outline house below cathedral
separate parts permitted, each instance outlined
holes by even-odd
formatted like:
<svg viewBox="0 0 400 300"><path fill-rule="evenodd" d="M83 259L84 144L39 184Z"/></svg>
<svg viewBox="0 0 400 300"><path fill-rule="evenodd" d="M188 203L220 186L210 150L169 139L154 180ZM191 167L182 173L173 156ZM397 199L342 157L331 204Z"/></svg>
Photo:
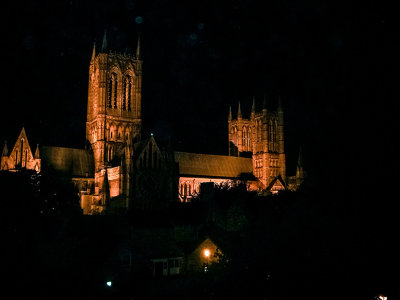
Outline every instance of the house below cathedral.
<svg viewBox="0 0 400 300"><path fill-rule="evenodd" d="M302 165L298 167L296 177L286 177L286 167L284 145L284 130L283 111L279 101L277 110L269 110L264 106L261 111L256 111L254 102L249 118L243 118L239 104L237 116L234 120L230 109L228 120L230 150L229 156L175 152L170 149L160 148L153 136L146 139L142 138L141 99L142 75L142 61L140 55L140 40L137 46L136 55L124 54L112 52L107 49L107 39L105 34L101 49L98 53L94 45L89 68L89 76L87 109L86 138L90 146L86 149L78 149L38 145L33 152L23 127L11 151L5 143L1 158L1 170L16 171L22 168L31 169L37 172L48 172L66 180L71 180L80 192L81 206L85 214L98 214L123 212L128 209L145 210L156 210L166 208L171 201L187 202L199 194L202 183L211 182L219 185L246 182L248 190L276 193L280 190L298 188L304 176Z"/></svg>

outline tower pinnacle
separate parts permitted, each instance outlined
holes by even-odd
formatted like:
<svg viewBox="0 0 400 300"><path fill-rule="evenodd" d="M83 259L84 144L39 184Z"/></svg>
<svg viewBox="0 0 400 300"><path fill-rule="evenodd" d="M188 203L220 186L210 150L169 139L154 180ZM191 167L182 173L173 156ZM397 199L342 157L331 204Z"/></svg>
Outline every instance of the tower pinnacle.
<svg viewBox="0 0 400 300"><path fill-rule="evenodd" d="M238 103L238 111L237 118L242 118L241 108L240 104L240 100Z"/></svg>
<svg viewBox="0 0 400 300"><path fill-rule="evenodd" d="M95 43L94 41L93 47L91 60L93 61L96 55Z"/></svg>
<svg viewBox="0 0 400 300"><path fill-rule="evenodd" d="M232 113L231 106L229 106L229 112L228 117L228 121L231 121L232 119Z"/></svg>
<svg viewBox="0 0 400 300"><path fill-rule="evenodd" d="M34 157L35 159L39 159L40 158L39 145L38 143L37 145Z"/></svg>

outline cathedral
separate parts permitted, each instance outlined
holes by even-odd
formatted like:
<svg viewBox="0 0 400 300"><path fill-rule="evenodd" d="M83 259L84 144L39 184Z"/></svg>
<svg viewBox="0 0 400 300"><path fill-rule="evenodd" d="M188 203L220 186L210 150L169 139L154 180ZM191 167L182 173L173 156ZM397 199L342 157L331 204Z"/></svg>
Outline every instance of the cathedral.
<svg viewBox="0 0 400 300"><path fill-rule="evenodd" d="M284 146L284 115L280 100L276 110L269 110L264 106L260 112L256 110L255 99L248 119L243 117L240 105L235 119L230 108L228 118L229 155L225 156L172 151L171 147L160 147L153 136L143 138L142 133L141 105L142 63L139 38L135 55L112 52L107 47L107 39L105 34L99 52L94 45L89 67L86 133L87 147L83 149L37 145L34 152L23 127L13 147L9 150L6 142L2 151L0 167L2 171L16 171L24 168L42 172L52 172L65 180L72 181L79 193L84 214L99 214L123 212L128 209L147 210L163 209L172 201L188 202L199 195L203 183L211 182L220 185L231 185L238 182L245 183L249 190L261 193L274 193L286 189L296 190L303 181L304 173L300 154L295 177L287 177Z"/></svg>

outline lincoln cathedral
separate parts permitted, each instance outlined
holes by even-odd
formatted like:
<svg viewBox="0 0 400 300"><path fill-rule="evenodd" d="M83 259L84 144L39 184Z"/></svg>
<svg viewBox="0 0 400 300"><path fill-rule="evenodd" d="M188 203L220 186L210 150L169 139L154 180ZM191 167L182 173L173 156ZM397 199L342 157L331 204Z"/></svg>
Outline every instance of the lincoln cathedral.
<svg viewBox="0 0 400 300"><path fill-rule="evenodd" d="M219 185L230 185L240 182L246 184L248 190L264 194L275 193L285 189L296 190L303 181L304 173L300 152L295 176L287 176L284 143L284 113L279 99L274 110L267 109L265 103L261 110L257 110L254 99L249 117L242 115L240 103L235 114L229 109L227 124L229 144L229 156L203 154L173 151L171 146L160 146L152 135L148 137L142 136L141 98L142 76L142 64L139 39L135 54L123 54L110 51L107 46L107 39L105 34L99 50L94 45L89 67L86 132L87 147L80 149L49 146L29 143L28 137L29 130L22 129L15 143L10 147L5 143L1 157L1 171L15 172L23 168L34 170L38 172L51 172L60 178L71 181L79 191L81 204L84 214L100 214L121 212L128 209L149 210L166 208L171 201L188 202L199 195L203 183L212 182Z"/></svg>

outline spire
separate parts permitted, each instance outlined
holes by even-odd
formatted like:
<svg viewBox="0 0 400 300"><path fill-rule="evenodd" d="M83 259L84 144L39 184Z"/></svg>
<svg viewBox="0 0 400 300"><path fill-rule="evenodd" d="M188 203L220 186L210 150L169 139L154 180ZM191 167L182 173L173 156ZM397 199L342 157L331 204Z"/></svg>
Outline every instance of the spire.
<svg viewBox="0 0 400 300"><path fill-rule="evenodd" d="M8 154L7 141L5 141L2 153L2 156L8 156Z"/></svg>
<svg viewBox="0 0 400 300"><path fill-rule="evenodd" d="M93 61L96 55L95 43L94 41L93 47L91 60Z"/></svg>
<svg viewBox="0 0 400 300"><path fill-rule="evenodd" d="M238 103L238 112L237 116L238 118L242 118L241 108L240 104L240 100Z"/></svg>
<svg viewBox="0 0 400 300"><path fill-rule="evenodd" d="M39 144L37 144L37 145L34 157L36 159L40 159L39 146Z"/></svg>
<svg viewBox="0 0 400 300"><path fill-rule="evenodd" d="M138 59L139 61L140 57L140 35L138 35L138 39L136 53L136 59Z"/></svg>
<svg viewBox="0 0 400 300"><path fill-rule="evenodd" d="M105 28L103 38L101 51L104 52L108 51L107 50L107 41L106 30Z"/></svg>
<svg viewBox="0 0 400 300"><path fill-rule="evenodd" d="M231 106L229 106L229 110L228 121L231 121L232 119L232 113Z"/></svg>
<svg viewBox="0 0 400 300"><path fill-rule="evenodd" d="M252 114L255 113L255 96L253 96L252 110L251 111Z"/></svg>

